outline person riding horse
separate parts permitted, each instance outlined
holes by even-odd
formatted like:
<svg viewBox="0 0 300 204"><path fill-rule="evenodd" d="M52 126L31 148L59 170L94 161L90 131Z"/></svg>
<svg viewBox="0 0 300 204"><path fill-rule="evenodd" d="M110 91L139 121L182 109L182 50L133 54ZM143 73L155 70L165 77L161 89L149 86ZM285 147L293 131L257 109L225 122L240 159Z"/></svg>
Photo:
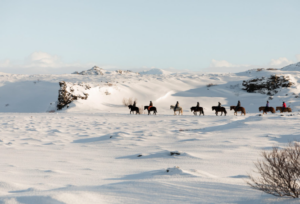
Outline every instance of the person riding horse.
<svg viewBox="0 0 300 204"><path fill-rule="evenodd" d="M284 112L285 107L286 109L286 104L287 103L283 102L282 112Z"/></svg>
<svg viewBox="0 0 300 204"><path fill-rule="evenodd" d="M177 100L175 107L174 106L174 111L176 111L176 110L179 106L179 102Z"/></svg>
<svg viewBox="0 0 300 204"><path fill-rule="evenodd" d="M239 102L238 100L237 106L235 108L235 112L237 112L238 108L242 107L241 106L240 100Z"/></svg>
<svg viewBox="0 0 300 204"><path fill-rule="evenodd" d="M135 100L132 106L135 107L136 107L136 102Z"/></svg>
<svg viewBox="0 0 300 204"><path fill-rule="evenodd" d="M219 102L218 102L218 107L219 111L221 107L221 103Z"/></svg>
<svg viewBox="0 0 300 204"><path fill-rule="evenodd" d="M266 113L269 106L269 101L267 101L265 109L265 111Z"/></svg>
<svg viewBox="0 0 300 204"><path fill-rule="evenodd" d="M200 103L198 101L196 107L199 108L200 107Z"/></svg>
<svg viewBox="0 0 300 204"><path fill-rule="evenodd" d="M153 104L151 100L148 108L148 110L152 109L150 108L153 107Z"/></svg>

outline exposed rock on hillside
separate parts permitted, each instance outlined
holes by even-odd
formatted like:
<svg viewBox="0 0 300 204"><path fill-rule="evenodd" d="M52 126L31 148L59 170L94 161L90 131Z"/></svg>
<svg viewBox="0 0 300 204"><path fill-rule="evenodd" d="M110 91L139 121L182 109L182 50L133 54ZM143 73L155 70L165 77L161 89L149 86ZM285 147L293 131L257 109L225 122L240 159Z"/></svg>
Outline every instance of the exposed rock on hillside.
<svg viewBox="0 0 300 204"><path fill-rule="evenodd" d="M100 68L97 66L95 66L90 69L86 71L79 72L75 72L72 74L87 75L107 75L124 74L132 74L136 75L139 73L132 72L129 70L125 71L123 70L109 71L102 69L104 68Z"/></svg>
<svg viewBox="0 0 300 204"><path fill-rule="evenodd" d="M292 81L291 83L288 76L282 76L272 75L268 78L264 77L243 81L243 83L242 85L244 86L243 90L247 90L246 91L251 93L255 92L256 93L260 93L264 94L273 95L277 93L279 88L287 88L293 85Z"/></svg>
<svg viewBox="0 0 300 204"><path fill-rule="evenodd" d="M59 83L60 87L59 94L58 98L57 109L60 110L69 104L74 100L82 99L86 100L88 98L88 94L85 91L91 88L89 85L85 84L75 84L63 81L62 81L60 82Z"/></svg>

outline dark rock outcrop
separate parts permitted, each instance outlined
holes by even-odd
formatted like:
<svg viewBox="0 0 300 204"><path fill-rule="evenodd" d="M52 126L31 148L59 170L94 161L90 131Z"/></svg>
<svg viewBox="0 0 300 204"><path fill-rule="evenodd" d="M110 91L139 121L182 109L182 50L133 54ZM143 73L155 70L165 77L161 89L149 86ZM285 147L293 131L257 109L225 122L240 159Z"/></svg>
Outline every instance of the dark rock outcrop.
<svg viewBox="0 0 300 204"><path fill-rule="evenodd" d="M74 86L80 86L82 90L87 90L91 88L89 85L87 85L79 84L81 85L69 83L64 81L60 81L62 82L59 82L60 88L58 98L57 109L60 110L72 102L72 101L80 99L86 100L88 98L88 94L81 91L77 92L74 91Z"/></svg>
<svg viewBox="0 0 300 204"><path fill-rule="evenodd" d="M271 96L279 92L278 91L277 89L283 88L287 88L292 86L293 84L294 83L290 82L289 77L283 76L272 75L268 78L264 77L243 81L243 83L242 85L244 86L243 90L245 90L250 93L259 93L271 95Z"/></svg>

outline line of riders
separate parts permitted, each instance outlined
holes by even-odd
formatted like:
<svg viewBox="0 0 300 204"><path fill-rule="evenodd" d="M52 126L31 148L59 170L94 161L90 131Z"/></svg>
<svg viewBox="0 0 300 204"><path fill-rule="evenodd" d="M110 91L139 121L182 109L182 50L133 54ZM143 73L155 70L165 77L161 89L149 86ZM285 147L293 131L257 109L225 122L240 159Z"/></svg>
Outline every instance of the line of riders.
<svg viewBox="0 0 300 204"><path fill-rule="evenodd" d="M263 111L263 115L264 114L268 112L274 113L277 111L284 112L292 112L291 108L286 106L286 104L284 101L282 106L280 106L276 107L276 111L275 110L274 108L269 106L269 101L267 101L266 106L259 107L259 111ZM242 107L240 102L239 100L236 106L230 106L230 110L234 110L234 115L237 115L237 112L241 112L241 115L246 115L246 111L244 107ZM218 102L218 106L212 106L212 110L215 111L215 112L218 117L218 112L221 112L221 117L224 112L225 117L227 113L225 107L222 107L220 102ZM200 107L200 103L198 101L196 106L190 108L194 115L197 115L197 112L199 112L199 117L202 113L203 117L204 115L203 107ZM144 110L148 110L148 116L152 111L156 116L157 111L156 107L154 107L152 102L151 100L149 106L144 106ZM170 108L174 110L174 115L176 115L176 111L177 112L182 115L183 111L182 107L179 106L179 102L177 101L175 106L171 105ZM130 113L131 114L132 112L136 112L136 114L140 114L139 108L137 107L136 106L136 102L134 101L133 105L129 105Z"/></svg>

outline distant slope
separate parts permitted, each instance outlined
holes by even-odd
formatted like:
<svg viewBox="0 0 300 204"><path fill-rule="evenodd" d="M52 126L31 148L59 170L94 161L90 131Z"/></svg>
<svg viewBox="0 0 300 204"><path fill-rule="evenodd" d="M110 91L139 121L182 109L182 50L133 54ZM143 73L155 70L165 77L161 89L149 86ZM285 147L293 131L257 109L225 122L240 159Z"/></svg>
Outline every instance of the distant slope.
<svg viewBox="0 0 300 204"><path fill-rule="evenodd" d="M300 71L300 62L293 64L291 64L282 68L281 70L286 71Z"/></svg>
<svg viewBox="0 0 300 204"><path fill-rule="evenodd" d="M214 115L210 106L217 105L219 101L227 108L231 105L235 105L239 99L246 109L248 113L258 113L258 106L264 106L270 96L257 93L248 93L242 89L243 80L252 79L258 77L267 77L273 74L289 76L294 85L288 89L284 88L279 91L270 102L270 106L280 106L284 100L296 112L299 108L300 98L297 98L300 93L298 85L300 79L300 75L298 71L275 70L264 70L260 71L252 70L235 74L187 74L175 73L171 74L162 70L151 70L146 74L120 74L88 75L71 74L61 75L30 75L0 74L0 112L44 112L49 110L50 104L58 100L59 81L63 81L75 83L89 83L92 89L86 91L89 95L88 100L80 100L72 102L68 109L63 109L63 111L74 112L90 112L121 113L128 114L130 110L122 104L122 99L136 98L139 107L149 104L149 101L153 101L158 110L158 114L164 114L173 115L170 105L175 105L176 101L183 107L185 115L191 115L189 108L198 102L204 107L205 115ZM215 84L215 86L207 87L208 84Z"/></svg>
<svg viewBox="0 0 300 204"><path fill-rule="evenodd" d="M173 73L165 70L159 69L151 69L147 71L140 72L141 75L168 75Z"/></svg>
<svg viewBox="0 0 300 204"><path fill-rule="evenodd" d="M121 70L111 71L105 70L102 68L97 67L99 66L95 66L90 69L85 71L79 72L75 72L72 74L87 75L110 75L123 74L132 75L136 75L139 73L132 72L128 70L127 71Z"/></svg>

